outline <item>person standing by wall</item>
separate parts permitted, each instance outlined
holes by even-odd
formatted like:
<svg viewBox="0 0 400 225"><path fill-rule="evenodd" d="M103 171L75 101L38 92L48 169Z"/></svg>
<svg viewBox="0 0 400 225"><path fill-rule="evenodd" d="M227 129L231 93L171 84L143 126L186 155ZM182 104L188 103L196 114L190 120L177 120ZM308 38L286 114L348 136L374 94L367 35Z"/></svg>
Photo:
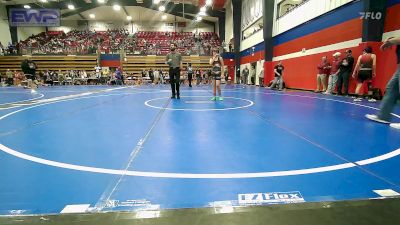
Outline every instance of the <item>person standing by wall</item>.
<svg viewBox="0 0 400 225"><path fill-rule="evenodd" d="M262 67L260 72L259 75L259 85L260 87L264 87L264 68Z"/></svg>
<svg viewBox="0 0 400 225"><path fill-rule="evenodd" d="M317 67L318 71L317 78L317 88L315 91L316 93L321 92L321 85L322 87L322 92L325 92L327 88L327 77L330 72L331 65L330 64L326 56L324 56L323 58L322 56L322 61Z"/></svg>
<svg viewBox="0 0 400 225"><path fill-rule="evenodd" d="M340 72L338 75L337 91L338 95L343 95L347 96L348 94L349 79L354 65L354 59L352 55L352 51L350 50L346 50L346 56L342 61L340 65ZM344 88L343 94L342 91L342 85Z"/></svg>
<svg viewBox="0 0 400 225"><path fill-rule="evenodd" d="M37 66L35 62L31 60L27 59L26 59L22 61L21 65L21 69L23 72L25 76L28 81L28 88L30 88L32 93L36 93L37 84L36 83L36 74Z"/></svg>
<svg viewBox="0 0 400 225"><path fill-rule="evenodd" d="M339 52L335 52L337 53L333 54L334 60L333 58L330 74L328 81L328 87L325 93L323 94L332 94L336 87L337 82L338 78L338 74L340 73L340 68L341 58L340 60L341 53Z"/></svg>
<svg viewBox="0 0 400 225"><path fill-rule="evenodd" d="M280 62L275 66L274 71L275 77L270 87L272 89L274 89L276 85L279 85L279 91L282 91L283 87L283 78L284 66L282 65L282 61L278 61Z"/></svg>
<svg viewBox="0 0 400 225"><path fill-rule="evenodd" d="M189 87L192 87L192 82L194 70L193 72L192 64L190 63L189 63L187 69L188 79L189 83Z"/></svg>
<svg viewBox="0 0 400 225"><path fill-rule="evenodd" d="M248 82L249 70L247 66L248 65L246 65L242 72L242 82L243 84L247 84Z"/></svg>

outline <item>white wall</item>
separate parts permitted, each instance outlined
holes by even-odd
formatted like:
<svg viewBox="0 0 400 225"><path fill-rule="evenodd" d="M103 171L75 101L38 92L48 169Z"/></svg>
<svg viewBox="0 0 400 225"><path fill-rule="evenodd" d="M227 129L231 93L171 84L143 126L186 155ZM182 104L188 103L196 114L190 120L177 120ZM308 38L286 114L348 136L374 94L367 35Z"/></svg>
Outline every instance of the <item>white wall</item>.
<svg viewBox="0 0 400 225"><path fill-rule="evenodd" d="M242 51L249 48L254 46L264 41L263 33L263 29L260 30L251 36L246 39L241 41L240 51Z"/></svg>
<svg viewBox="0 0 400 225"><path fill-rule="evenodd" d="M17 27L17 33L19 42L21 40L25 40L33 34L34 35L38 34L42 32L45 32L45 27Z"/></svg>
<svg viewBox="0 0 400 225"><path fill-rule="evenodd" d="M231 0L227 0L225 7L226 12L225 15L225 41L228 45L229 41L233 38L233 13L232 4Z"/></svg>
<svg viewBox="0 0 400 225"><path fill-rule="evenodd" d="M4 5L2 4L0 4L0 42L6 47L11 40L11 36L10 34L8 21L6 9Z"/></svg>
<svg viewBox="0 0 400 225"><path fill-rule="evenodd" d="M336 8L354 0L309 0L309 1L300 6L281 18L277 19L274 23L273 34L275 36L279 34L289 30L314 18L326 13ZM281 0L275 0L277 5ZM277 15L274 16L277 18Z"/></svg>
<svg viewBox="0 0 400 225"><path fill-rule="evenodd" d="M78 24L77 21L71 20L62 20L61 22L61 26L59 27L49 27L48 30L51 31L64 31L66 33L70 32L70 31L78 28Z"/></svg>

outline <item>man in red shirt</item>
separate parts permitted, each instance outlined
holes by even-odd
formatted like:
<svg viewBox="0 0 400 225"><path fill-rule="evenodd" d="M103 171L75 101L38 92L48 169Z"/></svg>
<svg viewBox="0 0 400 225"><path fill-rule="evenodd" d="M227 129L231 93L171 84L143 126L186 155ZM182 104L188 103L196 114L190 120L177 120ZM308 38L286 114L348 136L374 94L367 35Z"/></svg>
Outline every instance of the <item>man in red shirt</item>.
<svg viewBox="0 0 400 225"><path fill-rule="evenodd" d="M333 58L330 74L328 81L328 87L325 93L326 94L332 94L336 87L336 84L338 79L338 75L340 71L340 67L341 59L340 60L341 53L339 52L335 52L337 53L333 54L334 60Z"/></svg>
<svg viewBox="0 0 400 225"><path fill-rule="evenodd" d="M322 58L322 62L317 66L318 70L317 79L317 90L316 88L315 92L321 92L320 88L322 83L323 90L322 88L322 92L325 92L326 90L327 81L327 77L330 71L330 64L328 61L326 56L325 56L323 57Z"/></svg>

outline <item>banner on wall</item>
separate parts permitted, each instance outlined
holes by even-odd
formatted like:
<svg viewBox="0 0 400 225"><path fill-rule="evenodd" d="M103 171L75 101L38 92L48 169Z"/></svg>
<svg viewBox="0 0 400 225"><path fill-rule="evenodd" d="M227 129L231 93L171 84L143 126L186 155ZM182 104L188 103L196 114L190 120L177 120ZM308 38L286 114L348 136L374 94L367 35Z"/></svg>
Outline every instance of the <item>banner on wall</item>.
<svg viewBox="0 0 400 225"><path fill-rule="evenodd" d="M42 26L51 27L60 26L60 10L56 9L10 9L9 14L9 20L10 26L16 27L17 26Z"/></svg>

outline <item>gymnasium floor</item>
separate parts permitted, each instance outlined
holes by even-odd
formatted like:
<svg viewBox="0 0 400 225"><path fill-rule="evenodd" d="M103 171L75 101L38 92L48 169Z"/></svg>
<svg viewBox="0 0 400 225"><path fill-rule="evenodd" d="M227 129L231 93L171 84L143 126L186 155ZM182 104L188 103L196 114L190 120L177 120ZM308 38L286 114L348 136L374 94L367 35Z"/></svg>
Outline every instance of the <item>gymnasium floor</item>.
<svg viewBox="0 0 400 225"><path fill-rule="evenodd" d="M118 87L114 86L60 86L39 88L37 94L31 94L28 89L0 87L0 215L54 214L72 212L146 211L170 209L220 207L227 209L239 206L366 199L396 196L400 189L400 175L397 168L400 163L400 131L384 125L367 121L363 114L376 112L379 103L353 103L352 99L297 91L277 92L262 88L237 86L223 86L224 102L210 102L211 86L182 87L181 100L170 100L169 86ZM395 122L400 122L400 108L396 108Z"/></svg>

